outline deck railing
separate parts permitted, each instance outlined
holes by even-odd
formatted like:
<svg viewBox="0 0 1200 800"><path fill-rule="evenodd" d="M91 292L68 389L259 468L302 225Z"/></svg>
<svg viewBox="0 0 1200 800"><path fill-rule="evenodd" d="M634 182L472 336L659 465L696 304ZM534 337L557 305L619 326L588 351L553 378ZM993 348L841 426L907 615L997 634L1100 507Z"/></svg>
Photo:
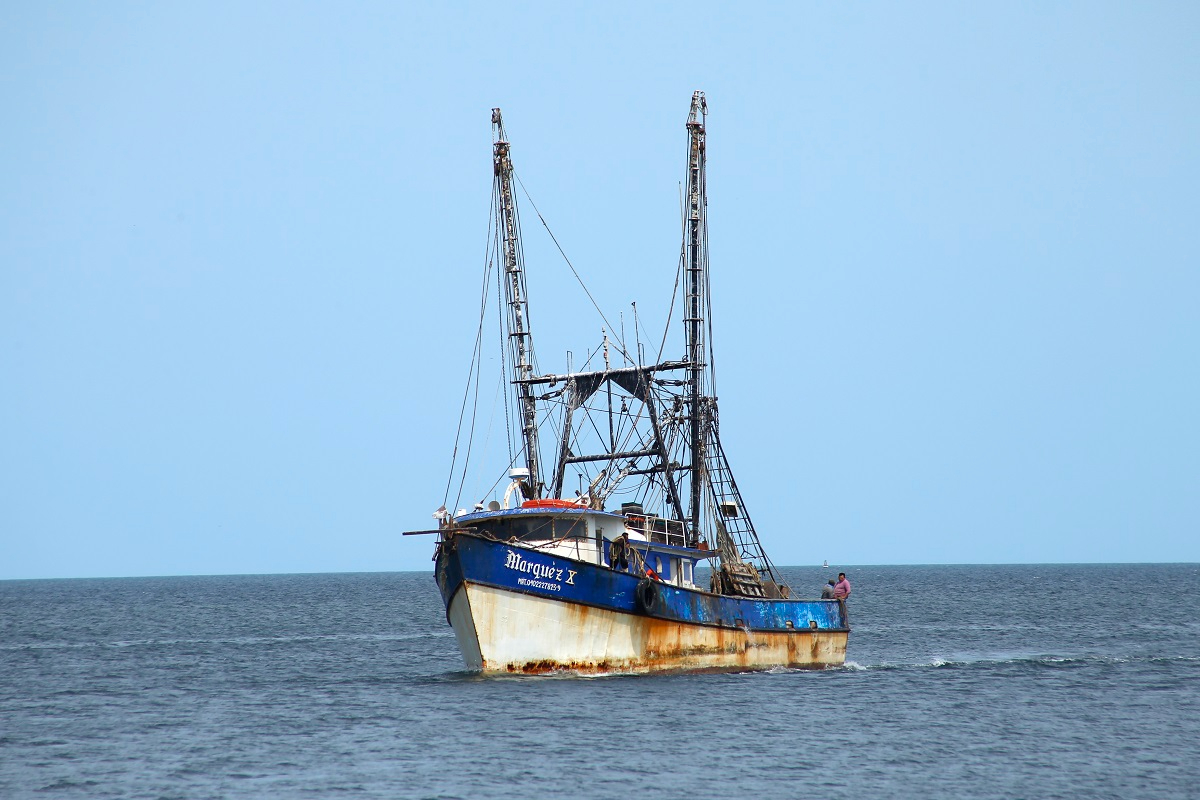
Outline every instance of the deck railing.
<svg viewBox="0 0 1200 800"><path fill-rule="evenodd" d="M642 534L649 542L681 547L687 547L686 529L683 522L649 515L631 513L626 515L626 526L631 530Z"/></svg>

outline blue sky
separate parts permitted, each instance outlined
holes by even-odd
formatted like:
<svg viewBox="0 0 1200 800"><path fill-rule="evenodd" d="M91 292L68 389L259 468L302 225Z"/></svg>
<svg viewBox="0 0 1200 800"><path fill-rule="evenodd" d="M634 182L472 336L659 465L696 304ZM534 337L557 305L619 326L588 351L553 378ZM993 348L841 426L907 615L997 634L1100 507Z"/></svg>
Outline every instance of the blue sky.
<svg viewBox="0 0 1200 800"><path fill-rule="evenodd" d="M0 578L427 569L432 542L399 533L428 525L442 499L474 328L491 190L490 107L503 107L518 173L602 307L617 315L635 301L648 320L666 313L679 245L678 207L688 100L697 88L709 98L710 241L723 439L768 550L778 564L1200 561L1200 249L1196 234L1200 156L1200 14L1188 3L704 4L5 4L0 20ZM601 324L526 205L526 257L541 366L561 372L564 351L594 346Z"/></svg>

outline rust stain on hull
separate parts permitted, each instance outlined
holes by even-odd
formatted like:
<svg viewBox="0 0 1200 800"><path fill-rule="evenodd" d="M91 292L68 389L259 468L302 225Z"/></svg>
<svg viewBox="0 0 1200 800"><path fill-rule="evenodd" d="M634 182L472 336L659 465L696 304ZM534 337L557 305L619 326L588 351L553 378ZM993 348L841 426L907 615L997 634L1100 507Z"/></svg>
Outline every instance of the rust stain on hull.
<svg viewBox="0 0 1200 800"><path fill-rule="evenodd" d="M534 675L561 672L585 674L754 670L781 667L819 669L843 665L849 633L843 630L799 629L768 631L696 625L516 594L478 585L468 585L473 622L472 636L477 636L479 661L466 666L489 673Z"/></svg>

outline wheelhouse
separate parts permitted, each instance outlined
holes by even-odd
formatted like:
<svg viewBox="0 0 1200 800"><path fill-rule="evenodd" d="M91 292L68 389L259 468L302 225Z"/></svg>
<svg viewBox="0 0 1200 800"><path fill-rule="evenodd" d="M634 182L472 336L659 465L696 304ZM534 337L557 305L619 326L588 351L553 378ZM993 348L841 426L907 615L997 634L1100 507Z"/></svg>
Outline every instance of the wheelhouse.
<svg viewBox="0 0 1200 800"><path fill-rule="evenodd" d="M637 512L620 514L579 507L507 509L464 514L455 519L455 525L491 539L553 555L611 568L611 544L625 532L634 555L628 568L629 572L642 573L649 569L664 582L686 588L698 588L694 582L696 563L716 555L703 541L698 547L687 547L683 523Z"/></svg>

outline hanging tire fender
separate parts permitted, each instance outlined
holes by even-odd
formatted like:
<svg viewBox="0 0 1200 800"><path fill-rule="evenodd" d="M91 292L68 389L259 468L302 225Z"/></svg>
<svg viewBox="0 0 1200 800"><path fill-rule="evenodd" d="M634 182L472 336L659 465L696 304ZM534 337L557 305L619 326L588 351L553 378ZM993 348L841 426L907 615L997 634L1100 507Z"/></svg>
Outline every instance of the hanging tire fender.
<svg viewBox="0 0 1200 800"><path fill-rule="evenodd" d="M657 604L659 599L659 587L657 583L649 578L643 578L637 585L635 592L635 598L638 609L644 613L651 613Z"/></svg>

